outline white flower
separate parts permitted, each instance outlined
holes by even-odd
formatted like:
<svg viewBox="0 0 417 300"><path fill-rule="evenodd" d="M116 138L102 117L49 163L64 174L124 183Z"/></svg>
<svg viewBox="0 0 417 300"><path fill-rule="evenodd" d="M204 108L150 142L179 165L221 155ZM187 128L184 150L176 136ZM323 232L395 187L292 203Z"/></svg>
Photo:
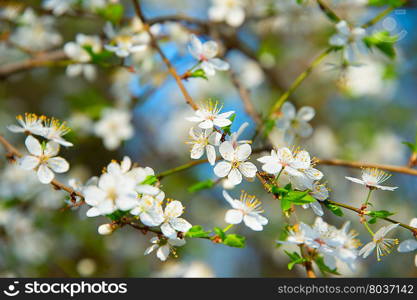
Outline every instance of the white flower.
<svg viewBox="0 0 417 300"><path fill-rule="evenodd" d="M70 10L72 5L74 4L75 0L45 0L42 5L43 7L44 8L48 10L52 10L53 14L57 16L59 16Z"/></svg>
<svg viewBox="0 0 417 300"><path fill-rule="evenodd" d="M204 71L206 75L211 76L215 75L215 70L226 71L230 67L228 63L218 58L215 58L218 52L218 47L217 43L213 41L209 41L202 43L195 35L191 35L191 39L190 44L188 48L193 57L200 61L201 67Z"/></svg>
<svg viewBox="0 0 417 300"><path fill-rule="evenodd" d="M366 34L366 29L359 27L351 28L345 20L343 20L336 24L337 33L332 36L329 41L329 45L344 47L343 51L344 59L349 62L354 63L356 59L356 52L359 51L366 54L366 46L363 40Z"/></svg>
<svg viewBox="0 0 417 300"><path fill-rule="evenodd" d="M263 163L262 169L266 172L275 175L279 174L280 172L284 172L289 175L297 177L302 176L302 173L298 169L304 166L304 164L301 164L299 160L298 162L293 155L293 153L288 148L284 147L276 150L271 150L271 156L265 156L258 158L259 162Z"/></svg>
<svg viewBox="0 0 417 300"><path fill-rule="evenodd" d="M256 199L255 196L251 196L242 191L241 195L240 200L234 199L225 191L223 191L223 195L228 203L233 207L226 212L225 221L230 224L238 224L243 221L248 227L255 231L262 231L264 226L268 224L268 219L262 216L263 210L261 206L261 202Z"/></svg>
<svg viewBox="0 0 417 300"><path fill-rule="evenodd" d="M53 142L49 142L44 146L41 145L39 141L35 138L29 134L25 141L26 146L28 150L32 155L25 156L19 159L19 164L23 169L30 170L37 170L37 174L39 179L41 183L48 184L53 180L55 176L54 172L59 173L63 173L69 171L69 166L68 162L64 159L60 157L56 157L59 151L59 144Z"/></svg>
<svg viewBox="0 0 417 300"><path fill-rule="evenodd" d="M374 168L366 168L362 170L362 179L355 178L351 177L344 177L347 179L353 182L364 185L367 187L371 189L377 189L393 191L399 187L397 187L381 186L380 184L384 182L391 177L391 175L381 170Z"/></svg>
<svg viewBox="0 0 417 300"><path fill-rule="evenodd" d="M399 224L392 224L390 225L381 227L374 235L372 241L367 244L359 250L359 255L364 258L368 257L375 248L377 253L377 260L379 261L382 259L379 257L389 254L394 246L398 244L398 239L393 239L385 238L388 232L395 228L399 226Z"/></svg>
<svg viewBox="0 0 417 300"><path fill-rule="evenodd" d="M144 225L153 227L154 226L159 226L164 220L164 213L161 204L165 196L163 192L160 192L157 196L153 196L145 194L139 200L137 204L130 212L133 215L139 216L141 221Z"/></svg>
<svg viewBox="0 0 417 300"><path fill-rule="evenodd" d="M238 131L231 133L230 137L228 139L233 145L233 147L237 147L240 144L249 144L252 142L249 140L238 140L239 137L243 132L249 125L249 123L248 122L245 122L239 127Z"/></svg>
<svg viewBox="0 0 417 300"><path fill-rule="evenodd" d="M122 141L130 139L133 135L134 131L132 126L130 123L131 117L131 113L127 111L118 109L107 109L103 111L102 117L94 126L94 131L97 136L102 137L105 147L109 150L113 150L119 147Z"/></svg>
<svg viewBox="0 0 417 300"><path fill-rule="evenodd" d="M212 0L213 3L208 12L209 19L216 22L225 21L229 25L235 27L240 26L243 22L245 18L245 11L243 5L243 0Z"/></svg>
<svg viewBox="0 0 417 300"><path fill-rule="evenodd" d="M219 177L225 177L227 176L231 184L236 185L241 183L242 179L242 175L247 178L253 178L256 176L257 168L253 163L245 161L249 158L252 150L250 144L244 144L237 146L235 149L230 141L225 141L219 146L219 151L224 160L216 165L214 169L214 173Z"/></svg>
<svg viewBox="0 0 417 300"><path fill-rule="evenodd" d="M147 33L141 34L136 34L133 32L122 32L118 34L115 31L112 25L108 21L104 28L105 33L109 39L110 38L112 43L104 46L108 51L114 52L118 56L124 58L128 56L133 53L146 50L147 46L147 42L149 41L149 36Z"/></svg>
<svg viewBox="0 0 417 300"><path fill-rule="evenodd" d="M186 142L192 145L191 154L191 159L198 159L202 157L205 151L206 152L207 158L210 164L213 165L215 164L216 156L215 146L219 146L221 137L221 133L212 130L211 128L207 129L202 129L198 127L197 128L191 127L189 134L194 141Z"/></svg>
<svg viewBox="0 0 417 300"><path fill-rule="evenodd" d="M295 176L291 174L290 175L291 184L292 183L296 189L303 190L308 189L313 190L313 185L314 181L320 181L323 177L323 173L320 171L314 168L314 164L311 159L310 154L306 151L303 150L301 151L296 150L295 156L294 158L295 164L297 168L302 174L302 176Z"/></svg>
<svg viewBox="0 0 417 300"><path fill-rule="evenodd" d="M174 247L178 247L182 246L186 243L184 239L174 238L176 239L159 239L158 237L154 237L150 240L153 245L152 245L146 249L144 254L147 255L154 251L154 250L158 249L156 253L157 257L162 261L165 261L168 257L171 252L175 254L175 250Z"/></svg>
<svg viewBox="0 0 417 300"><path fill-rule="evenodd" d="M86 49L86 47L89 47L93 53L97 53L101 52L102 48L101 41L98 36L90 36L82 34L77 34L76 38L76 42L69 42L65 44L64 49L66 55L77 63L72 64L67 66L66 73L69 77L74 77L83 74L87 80L94 80L96 76L96 70L95 66L88 63L91 61L91 57L89 53Z"/></svg>
<svg viewBox="0 0 417 300"><path fill-rule="evenodd" d="M101 235L108 235L112 234L116 227L111 224L103 224L98 227L98 233Z"/></svg>
<svg viewBox="0 0 417 300"><path fill-rule="evenodd" d="M417 240L415 239L409 239L400 243L399 247L398 248L398 252L409 252L413 251L417 249ZM409 225L415 228L417 228L417 218L413 218L410 222L410 224ZM415 264L417 267L417 256L416 254L415 260Z"/></svg>
<svg viewBox="0 0 417 300"><path fill-rule="evenodd" d="M42 119L35 114L31 113L25 113L25 116L19 115L16 118L20 126L14 125L10 125L6 127L11 131L15 133L21 133L39 135L43 135L43 134L45 130L43 126Z"/></svg>
<svg viewBox="0 0 417 300"><path fill-rule="evenodd" d="M182 214L184 210L183 204L179 201L175 200L168 203L165 208L164 213L164 220L161 226L161 230L164 235L169 238L175 239L177 236L177 232L186 232L193 226L189 222L182 218L179 218Z"/></svg>
<svg viewBox="0 0 417 300"><path fill-rule="evenodd" d="M293 104L287 101L283 105L281 109L281 113L277 121L277 128L284 131L284 141L289 145L293 143L296 136L304 138L308 137L312 134L313 130L312 126L308 122L314 118L315 114L315 110L311 107L307 106L301 107L297 113Z"/></svg>
<svg viewBox="0 0 417 300"><path fill-rule="evenodd" d="M309 194L319 201L323 201L327 199L329 195L329 191L325 185L318 182L314 182L312 186L311 192ZM320 203L316 202L318 201L303 205L303 208L306 208L311 207L314 212L317 216L323 216L324 213L322 209L320 204Z"/></svg>
<svg viewBox="0 0 417 300"><path fill-rule="evenodd" d="M135 190L135 183L133 179L126 175L122 174L105 173L100 176L98 181L98 185L88 185L83 191L86 203L92 207L87 212L87 217L92 217L110 214L117 210L127 211L133 209L137 202L137 194Z"/></svg>
<svg viewBox="0 0 417 300"><path fill-rule="evenodd" d="M218 102L209 101L206 105L199 109L195 112L195 116L187 117L186 120L193 122L199 123L198 126L203 129L209 129L215 126L220 127L225 127L231 124L232 121L228 119L235 111L231 111L219 114L223 106L218 106Z"/></svg>
<svg viewBox="0 0 417 300"><path fill-rule="evenodd" d="M73 144L65 140L65 139L61 137L65 135L72 130L66 126L66 122L62 122L62 124L58 119L52 118L48 119L44 117L44 124L45 128L44 132L42 136L45 138L50 140L67 147L72 146L73 146Z"/></svg>

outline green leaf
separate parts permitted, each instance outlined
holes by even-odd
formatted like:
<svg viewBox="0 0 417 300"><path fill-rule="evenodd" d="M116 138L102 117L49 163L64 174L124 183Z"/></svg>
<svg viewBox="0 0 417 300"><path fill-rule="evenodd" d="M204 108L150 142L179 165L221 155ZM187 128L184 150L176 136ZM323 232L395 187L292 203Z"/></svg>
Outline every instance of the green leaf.
<svg viewBox="0 0 417 300"><path fill-rule="evenodd" d="M285 198L285 200L290 202L293 204L298 205L302 205L317 201L314 198L308 194L308 191L300 192L302 191L290 191L283 197L283 201Z"/></svg>
<svg viewBox="0 0 417 300"><path fill-rule="evenodd" d="M104 18L109 21L115 24L120 22L122 18L124 13L124 9L123 5L116 3L109 3L105 8L101 8L97 10L97 13Z"/></svg>
<svg viewBox="0 0 417 300"><path fill-rule="evenodd" d="M201 225L195 225L186 233L186 237L195 238L208 238L211 231L205 231Z"/></svg>
<svg viewBox="0 0 417 300"><path fill-rule="evenodd" d="M82 47L87 51L91 58L91 62L94 64L103 65L107 59L108 59L113 56L113 53L109 51L105 50L102 51L97 53L93 51L92 47L90 45L86 45Z"/></svg>
<svg viewBox="0 0 417 300"><path fill-rule="evenodd" d="M417 152L417 144L415 144L408 142L402 142L402 144L407 145L412 152Z"/></svg>
<svg viewBox="0 0 417 300"><path fill-rule="evenodd" d="M213 230L217 236L219 236L221 240L224 240L226 236L224 232L221 228L217 227L214 227Z"/></svg>
<svg viewBox="0 0 417 300"><path fill-rule="evenodd" d="M378 211L371 211L366 214L370 216L372 217L381 218L385 218L395 214L385 210L382 210Z"/></svg>
<svg viewBox="0 0 417 300"><path fill-rule="evenodd" d="M268 119L264 121L264 137L267 137L274 127L275 127L276 121L272 119Z"/></svg>
<svg viewBox="0 0 417 300"><path fill-rule="evenodd" d="M245 237L237 234L228 234L223 241L223 244L227 245L227 246L239 248L244 248L246 239Z"/></svg>
<svg viewBox="0 0 417 300"><path fill-rule="evenodd" d="M194 184L187 189L189 193L194 193L201 190L205 189L209 189L209 188L213 187L214 183L214 181L210 180L201 181Z"/></svg>
<svg viewBox="0 0 417 300"><path fill-rule="evenodd" d="M297 264L301 264L307 261L308 260L302 257L297 253L296 252L292 252L284 251L289 257L290 259L290 263L288 263L287 268L288 266L288 270L292 270L295 265Z"/></svg>
<svg viewBox="0 0 417 300"><path fill-rule="evenodd" d="M289 233L288 228L288 224L286 224L280 231L279 238L278 236L278 241L286 241L288 237ZM276 245L277 249L278 248L282 246L284 244L278 243Z"/></svg>
<svg viewBox="0 0 417 300"><path fill-rule="evenodd" d="M385 31L381 31L373 34L364 38L363 40L369 49L375 48L379 49L382 52L388 57L392 59L396 57L396 52L394 46L394 45L398 38L397 36L391 36L389 32Z"/></svg>
<svg viewBox="0 0 417 300"><path fill-rule="evenodd" d="M368 220L369 225L370 224L375 224L376 223L378 218L376 217L374 217Z"/></svg>
<svg viewBox="0 0 417 300"><path fill-rule="evenodd" d="M322 202L332 213L336 215L341 217L342 215L343 217L343 212L340 207L337 206L330 203L330 202L326 200Z"/></svg>
<svg viewBox="0 0 417 300"><path fill-rule="evenodd" d="M111 214L106 215L106 217L110 218L112 221L116 221L120 220L123 216L127 214L128 211L116 210L118 211L116 211Z"/></svg>
<svg viewBox="0 0 417 300"><path fill-rule="evenodd" d="M336 275L340 275L341 274L337 272L337 268L333 269L329 268L325 263L323 257L319 256L315 259L315 261L321 272L322 272L325 276L327 272L328 273Z"/></svg>
<svg viewBox="0 0 417 300"><path fill-rule="evenodd" d="M154 175L148 175L145 179L141 184L148 185L152 185L156 183L157 181L158 183L158 178Z"/></svg>
<svg viewBox="0 0 417 300"><path fill-rule="evenodd" d="M206 80L208 80L208 79L204 70L202 69L197 69L193 71L188 77L198 78L202 78Z"/></svg>
<svg viewBox="0 0 417 300"><path fill-rule="evenodd" d="M405 4L406 1L404 0L368 0L368 5L373 6L381 6L388 5L394 7L399 7Z"/></svg>

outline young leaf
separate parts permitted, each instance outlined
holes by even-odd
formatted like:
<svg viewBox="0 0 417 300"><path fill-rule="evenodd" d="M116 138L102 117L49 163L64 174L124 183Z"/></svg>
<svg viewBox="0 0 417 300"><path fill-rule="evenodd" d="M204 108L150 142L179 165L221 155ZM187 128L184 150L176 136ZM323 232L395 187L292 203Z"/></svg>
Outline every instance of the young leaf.
<svg viewBox="0 0 417 300"><path fill-rule="evenodd" d="M385 210L382 210L378 211L370 211L368 214L369 216L379 218L385 218L395 214Z"/></svg>
<svg viewBox="0 0 417 300"><path fill-rule="evenodd" d="M214 186L214 181L210 180L201 181L196 183L188 188L188 192L193 193L204 189L208 189Z"/></svg>
<svg viewBox="0 0 417 300"><path fill-rule="evenodd" d="M221 240L224 240L226 236L224 232L221 228L217 227L214 227L213 230L215 233L215 234L219 236Z"/></svg>
<svg viewBox="0 0 417 300"><path fill-rule="evenodd" d="M284 250L285 253L289 256L290 260L290 262L287 266L289 270L293 270L291 269L297 264L301 264L308 260L302 257L297 253L295 252L291 252L293 253Z"/></svg>
<svg viewBox="0 0 417 300"><path fill-rule="evenodd" d="M323 274L323 275L327 275L325 274L328 273L336 275L340 275L341 274L337 272L337 268L333 269L332 269L325 264L323 257L319 256L315 259L315 261L320 270Z"/></svg>
<svg viewBox="0 0 417 300"><path fill-rule="evenodd" d="M332 204L328 201L326 200L327 201L323 201L324 205L334 214L341 217L342 215L343 217L343 212L340 207L337 206Z"/></svg>
<svg viewBox="0 0 417 300"><path fill-rule="evenodd" d="M155 184L158 180L158 178L156 176L152 175L148 175L142 183L142 184L147 185L151 185Z"/></svg>
<svg viewBox="0 0 417 300"><path fill-rule="evenodd" d="M211 231L205 231L201 225L195 225L186 233L186 237L195 238L208 238Z"/></svg>
<svg viewBox="0 0 417 300"><path fill-rule="evenodd" d="M206 80L208 80L208 79L204 70L202 69L197 69L193 71L188 77L198 78L202 78Z"/></svg>
<svg viewBox="0 0 417 300"><path fill-rule="evenodd" d="M398 38L397 36L391 36L389 32L385 31L379 31L381 32L377 32L372 35L365 37L363 41L367 46L369 49L376 48L378 49L382 52L388 57L392 59L395 58L396 54L395 50L394 45Z"/></svg>
<svg viewBox="0 0 417 300"><path fill-rule="evenodd" d="M243 236L236 234L228 234L223 241L223 244L227 245L227 246L239 248L244 248L245 246L245 242L246 238Z"/></svg>

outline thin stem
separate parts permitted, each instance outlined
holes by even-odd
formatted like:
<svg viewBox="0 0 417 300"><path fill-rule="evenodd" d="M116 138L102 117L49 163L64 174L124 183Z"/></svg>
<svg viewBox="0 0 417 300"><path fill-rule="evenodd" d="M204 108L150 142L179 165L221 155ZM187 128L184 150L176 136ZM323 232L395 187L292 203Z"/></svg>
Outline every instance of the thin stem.
<svg viewBox="0 0 417 300"><path fill-rule="evenodd" d="M222 232L226 232L234 226L234 224L230 224L222 230L224 231Z"/></svg>
<svg viewBox="0 0 417 300"><path fill-rule="evenodd" d="M189 104L194 110L198 110L198 105L194 101L186 89L183 83L181 78L174 67L170 61L159 46L156 39L152 33L150 27L145 18L138 0L132 0L136 14L142 22L146 31L151 39L151 43L153 47L159 54L161 58L167 67L169 71L174 78L184 97L187 104Z"/></svg>
<svg viewBox="0 0 417 300"><path fill-rule="evenodd" d="M326 57L332 52L334 48L330 47L324 51L315 59L313 61L309 67L297 77L286 92L280 96L271 109L269 115L271 117L280 110L282 106L300 85L308 76L313 71L315 67L319 65L323 60Z"/></svg>
<svg viewBox="0 0 417 300"><path fill-rule="evenodd" d="M365 227L372 237L375 235L374 233L369 226L366 220L363 222L364 227Z"/></svg>
<svg viewBox="0 0 417 300"><path fill-rule="evenodd" d="M381 12L372 19L363 25L362 26L363 28L367 28L372 26L379 22L382 19L386 16L390 14L394 9L395 11L395 7L391 6Z"/></svg>
<svg viewBox="0 0 417 300"><path fill-rule="evenodd" d="M336 23L340 21L341 19L328 5L321 0L317 0L318 3L320 8L326 15L330 19L334 22Z"/></svg>
<svg viewBox="0 0 417 300"><path fill-rule="evenodd" d="M373 190L371 189L370 188L366 199L364 203L364 206L367 207L368 205L368 203L370 199L371 194Z"/></svg>

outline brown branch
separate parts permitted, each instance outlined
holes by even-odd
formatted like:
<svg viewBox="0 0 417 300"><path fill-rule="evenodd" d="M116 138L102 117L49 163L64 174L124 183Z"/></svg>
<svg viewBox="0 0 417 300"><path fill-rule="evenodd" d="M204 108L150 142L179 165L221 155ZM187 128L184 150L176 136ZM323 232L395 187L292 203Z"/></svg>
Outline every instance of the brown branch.
<svg viewBox="0 0 417 300"><path fill-rule="evenodd" d="M136 14L144 25L144 27L150 38L152 47L157 51L165 64L167 66L168 70L174 78L184 97L186 102L195 110L198 110L198 105L194 101L186 89L183 83L181 78L174 67L170 61L159 46L156 39L152 33L149 25L146 20L144 16L138 0L132 0Z"/></svg>
<svg viewBox="0 0 417 300"><path fill-rule="evenodd" d="M317 162L318 164L336 166L340 166L352 168L376 168L396 173L401 173L410 175L417 176L417 169L414 169L406 167L389 165L379 164L360 162L353 162L336 159L318 159Z"/></svg>
<svg viewBox="0 0 417 300"><path fill-rule="evenodd" d="M231 80L233 84L236 88L239 94L244 106L245 110L258 126L261 126L263 122L261 117L256 110L250 98L250 91L245 87L242 84L239 80L236 73L232 71L230 71Z"/></svg>
<svg viewBox="0 0 417 300"><path fill-rule="evenodd" d="M63 50L55 50L49 52L43 53L31 58L22 61L14 62L6 64L0 66L0 79L3 80L12 75L20 72L32 69L38 67L46 66L54 62L60 61L68 58Z"/></svg>

